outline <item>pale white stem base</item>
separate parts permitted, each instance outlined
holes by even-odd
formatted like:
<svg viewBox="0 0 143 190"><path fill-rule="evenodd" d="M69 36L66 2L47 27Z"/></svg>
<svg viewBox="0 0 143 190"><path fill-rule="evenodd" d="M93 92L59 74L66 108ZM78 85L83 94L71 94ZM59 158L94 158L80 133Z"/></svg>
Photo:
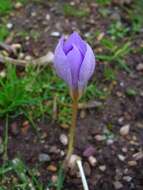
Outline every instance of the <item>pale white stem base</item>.
<svg viewBox="0 0 143 190"><path fill-rule="evenodd" d="M89 190L87 182L84 171L82 165L82 163L80 159L77 159L76 162L80 172L80 175L81 177L84 190Z"/></svg>

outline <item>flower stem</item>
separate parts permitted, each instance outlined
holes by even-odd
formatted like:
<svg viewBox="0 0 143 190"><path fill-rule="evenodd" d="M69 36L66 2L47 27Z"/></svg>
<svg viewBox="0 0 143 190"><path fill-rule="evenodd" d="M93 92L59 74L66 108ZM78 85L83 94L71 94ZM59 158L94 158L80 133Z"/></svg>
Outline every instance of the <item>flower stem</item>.
<svg viewBox="0 0 143 190"><path fill-rule="evenodd" d="M73 100L72 105L72 121L69 133L69 141L67 155L66 159L68 160L71 156L73 152L74 148L75 138L75 131L77 123L77 119L78 105L78 93L76 92L74 92Z"/></svg>

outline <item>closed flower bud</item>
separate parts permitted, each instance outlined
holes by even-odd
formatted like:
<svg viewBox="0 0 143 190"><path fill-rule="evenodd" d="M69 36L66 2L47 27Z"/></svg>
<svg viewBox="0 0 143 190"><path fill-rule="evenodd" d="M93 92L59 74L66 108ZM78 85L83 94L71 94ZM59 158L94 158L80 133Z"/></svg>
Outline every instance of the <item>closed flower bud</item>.
<svg viewBox="0 0 143 190"><path fill-rule="evenodd" d="M96 65L95 58L93 51L89 45L89 44L84 41L76 32L73 32L68 38L66 41L62 36L55 50L54 62L54 66L57 73L59 77L63 79L68 85L70 89L72 95L72 97L75 92L80 96L86 86L88 81L91 77L94 72L95 66Z"/></svg>

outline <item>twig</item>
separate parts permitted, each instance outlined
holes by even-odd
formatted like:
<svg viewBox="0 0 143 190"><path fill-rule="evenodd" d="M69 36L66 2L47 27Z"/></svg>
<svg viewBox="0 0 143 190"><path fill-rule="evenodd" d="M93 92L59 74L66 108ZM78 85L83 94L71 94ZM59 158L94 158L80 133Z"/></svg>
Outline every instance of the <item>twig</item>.
<svg viewBox="0 0 143 190"><path fill-rule="evenodd" d="M91 102L83 103L79 103L78 105L78 109L89 109L102 107L103 103L102 105L102 102L96 101L89 101Z"/></svg>
<svg viewBox="0 0 143 190"><path fill-rule="evenodd" d="M84 172L82 165L82 163L80 159L76 159L78 160L76 162L80 172L81 177L84 190L89 190L86 178Z"/></svg>
<svg viewBox="0 0 143 190"><path fill-rule="evenodd" d="M36 59L30 60L12 59L14 58L4 56L0 54L0 62L4 63L7 62L18 66L22 66L24 67L30 64L37 66L45 66L50 64L48 63L51 63L53 59L52 54L51 52L47 53L46 55Z"/></svg>
<svg viewBox="0 0 143 190"><path fill-rule="evenodd" d="M0 49L3 49L10 53L13 52L13 48L9 45L6 44L2 42L0 42Z"/></svg>

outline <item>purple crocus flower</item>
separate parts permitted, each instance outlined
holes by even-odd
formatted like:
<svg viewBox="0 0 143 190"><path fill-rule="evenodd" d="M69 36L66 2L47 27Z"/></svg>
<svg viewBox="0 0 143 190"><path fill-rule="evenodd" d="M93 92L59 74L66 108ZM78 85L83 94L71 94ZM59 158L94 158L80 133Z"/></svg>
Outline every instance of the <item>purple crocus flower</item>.
<svg viewBox="0 0 143 190"><path fill-rule="evenodd" d="M62 36L55 50L54 62L54 66L59 77L63 79L69 86L71 90L72 91L77 90L78 92L82 92L93 73L95 68L95 57L93 52L91 48L88 43L87 43L83 40L82 39L77 32L73 32L68 38L66 41Z"/></svg>

